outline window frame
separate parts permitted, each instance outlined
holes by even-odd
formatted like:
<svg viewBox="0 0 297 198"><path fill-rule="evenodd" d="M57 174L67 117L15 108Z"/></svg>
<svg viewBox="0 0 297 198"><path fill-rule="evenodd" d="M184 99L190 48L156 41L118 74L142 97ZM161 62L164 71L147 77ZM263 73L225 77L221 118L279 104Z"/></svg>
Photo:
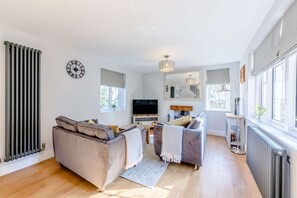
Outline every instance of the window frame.
<svg viewBox="0 0 297 198"><path fill-rule="evenodd" d="M296 61L295 65L296 63L295 70L295 87L296 85L295 90L295 130L297 130L297 59L296 57Z"/></svg>
<svg viewBox="0 0 297 198"><path fill-rule="evenodd" d="M259 84L260 82L259 90L260 88L259 93L259 104L262 106L266 108L268 104L267 103L268 82L268 71L263 72L260 76L260 81ZM264 99L263 96L264 94L263 89L265 84L266 86L266 97L265 106L263 103ZM266 78L266 82L264 82L264 78L263 80L264 76Z"/></svg>
<svg viewBox="0 0 297 198"><path fill-rule="evenodd" d="M220 87L224 84L226 85L226 88L230 90L231 84L232 83L222 83L220 84L207 84L206 87L206 109L204 110L209 111L215 111L226 112L230 112L231 110L231 92L227 92L225 93L230 95L228 96L226 96L226 108L218 108L210 107L210 102L209 91L209 87L212 86L217 85L215 86L220 85Z"/></svg>
<svg viewBox="0 0 297 198"><path fill-rule="evenodd" d="M101 112L109 112L118 111L122 111L126 109L126 89L124 88L110 86L104 85L100 85L100 102L101 104L101 87L103 86L108 87L108 108L102 108L100 104L100 113ZM118 90L118 97L119 103L118 107L114 108L112 106L112 90L113 88L117 88Z"/></svg>
<svg viewBox="0 0 297 198"><path fill-rule="evenodd" d="M279 120L274 118L274 111L275 109L274 104L275 84L275 72L276 68L280 67L284 67L285 71L284 81L286 78L286 73L288 65L287 63L287 59L285 59L277 64L277 65L272 68L272 77L271 84L272 82L272 87L271 94L272 92L271 103L271 120L275 122L280 124L284 124L285 123L286 115L286 109L281 113L285 113L284 114L283 120ZM284 85L285 89L284 96L283 95L285 101L284 104L286 104L287 97L286 94L287 94L286 91L287 84L285 80L284 83L285 83ZM283 73L282 74L283 76Z"/></svg>
<svg viewBox="0 0 297 198"><path fill-rule="evenodd" d="M101 68L100 71L100 87L99 104L100 112L106 112L119 111L126 110L126 74L115 71L109 70L110 69ZM102 88L103 86L108 88L108 107L101 107L102 92ZM113 89L117 87L118 97L118 105L117 107L113 107Z"/></svg>
<svg viewBox="0 0 297 198"><path fill-rule="evenodd" d="M266 70L267 74L267 93L266 97L267 111L263 116L264 123L269 125L280 130L284 131L297 138L297 125L296 127L297 117L297 49L289 54L278 62L272 67L270 69ZM283 73L283 81L285 84L284 88L285 88L284 98L283 105L284 103L283 117L284 121L282 122L273 118L273 112L272 108L273 104L274 85L271 85L274 83L273 74L273 69L281 65L284 64L285 70ZM263 94L262 89L262 82L261 76L263 73L256 77L256 82L255 86L256 90L256 95L255 99L257 104L262 105L262 98L261 94Z"/></svg>

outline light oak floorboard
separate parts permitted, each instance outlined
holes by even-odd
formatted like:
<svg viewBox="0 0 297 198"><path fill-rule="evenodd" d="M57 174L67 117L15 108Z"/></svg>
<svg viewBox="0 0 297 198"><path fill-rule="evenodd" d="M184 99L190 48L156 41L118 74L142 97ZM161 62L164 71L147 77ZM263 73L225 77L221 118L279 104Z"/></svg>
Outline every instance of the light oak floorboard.
<svg viewBox="0 0 297 198"><path fill-rule="evenodd" d="M239 198L253 198L262 197L250 172L246 163L245 156L235 155L227 148L227 144L224 138L213 136L207 136L206 152L203 166L196 172L193 165L183 164L175 164L171 163L155 187L151 189L142 186L119 177L107 187L104 193L98 192L96 187L66 168L60 166L53 158L32 166L10 174L0 177L0 197L28 197L32 198L65 197L73 198L80 197L95 198L100 197L104 198L109 197L120 197L125 198L136 197L143 198L148 197L161 198L166 197L178 198L182 197L187 198ZM152 145L148 145L147 149L152 149Z"/></svg>

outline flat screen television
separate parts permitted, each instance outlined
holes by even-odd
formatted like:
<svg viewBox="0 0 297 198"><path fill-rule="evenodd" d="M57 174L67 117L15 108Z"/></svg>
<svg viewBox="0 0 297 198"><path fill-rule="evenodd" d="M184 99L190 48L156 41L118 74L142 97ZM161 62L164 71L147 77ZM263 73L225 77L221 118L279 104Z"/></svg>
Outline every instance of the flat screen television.
<svg viewBox="0 0 297 198"><path fill-rule="evenodd" d="M133 114L158 114L158 100L154 99L134 99L133 102Z"/></svg>

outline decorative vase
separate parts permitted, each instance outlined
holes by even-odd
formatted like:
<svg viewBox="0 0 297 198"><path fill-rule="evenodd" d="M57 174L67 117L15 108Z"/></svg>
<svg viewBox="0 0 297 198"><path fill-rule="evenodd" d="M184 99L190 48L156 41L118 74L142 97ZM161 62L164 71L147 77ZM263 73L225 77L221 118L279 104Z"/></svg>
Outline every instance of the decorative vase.
<svg viewBox="0 0 297 198"><path fill-rule="evenodd" d="M258 118L257 123L261 123L262 122L261 117L262 116L258 116Z"/></svg>

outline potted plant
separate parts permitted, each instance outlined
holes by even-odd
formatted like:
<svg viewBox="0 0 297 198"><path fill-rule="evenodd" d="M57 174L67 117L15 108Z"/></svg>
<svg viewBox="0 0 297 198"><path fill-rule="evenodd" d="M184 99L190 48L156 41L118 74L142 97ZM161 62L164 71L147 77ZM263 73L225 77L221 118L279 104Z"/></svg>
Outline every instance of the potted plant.
<svg viewBox="0 0 297 198"><path fill-rule="evenodd" d="M256 107L256 113L257 119L258 117L257 123L260 123L261 122L261 118L263 114L267 111L267 108L262 107L264 106L258 105Z"/></svg>

